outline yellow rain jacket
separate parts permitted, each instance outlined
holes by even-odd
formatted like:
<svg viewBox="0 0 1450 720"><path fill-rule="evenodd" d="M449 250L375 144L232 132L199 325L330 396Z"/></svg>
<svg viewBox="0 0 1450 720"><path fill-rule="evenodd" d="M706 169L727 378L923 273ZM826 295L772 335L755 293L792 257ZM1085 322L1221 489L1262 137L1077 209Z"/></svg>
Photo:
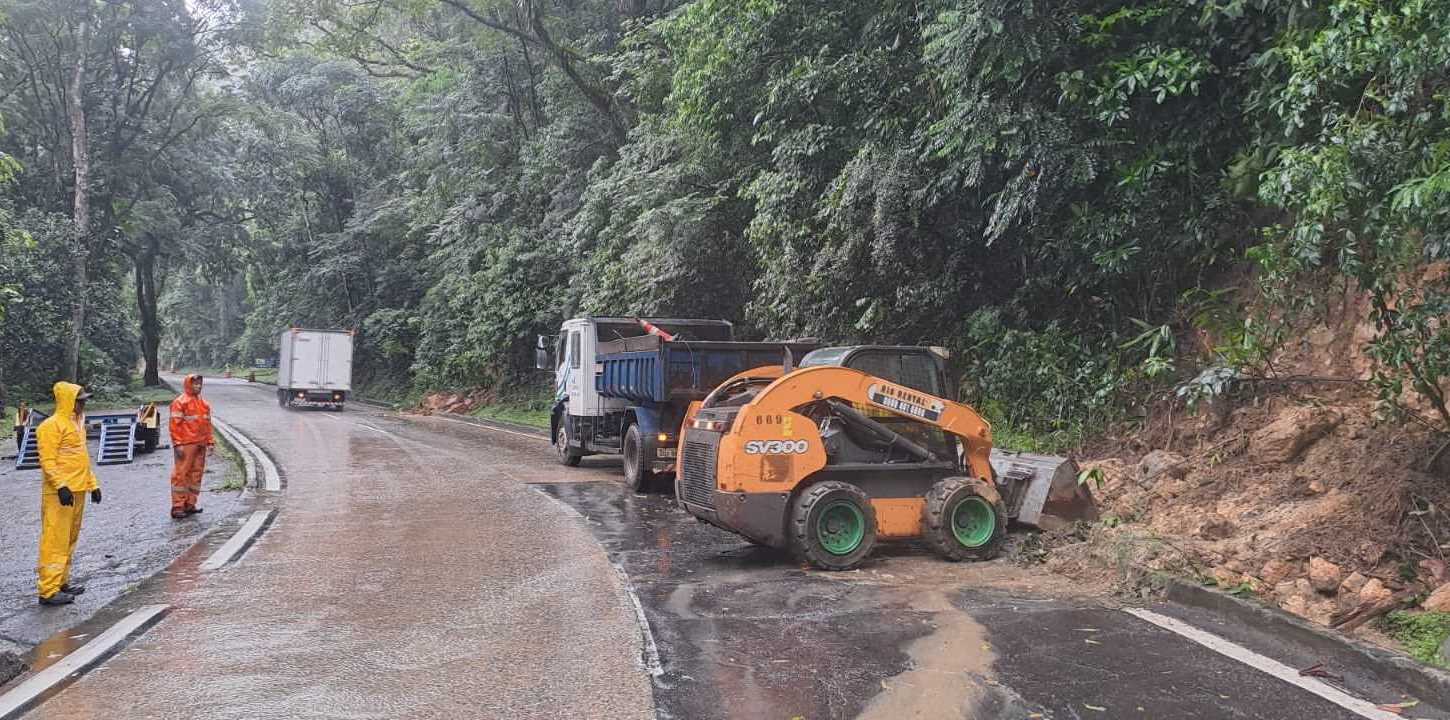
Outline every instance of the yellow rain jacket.
<svg viewBox="0 0 1450 720"><path fill-rule="evenodd" d="M76 400L82 389L79 385L67 382L58 382L52 387L56 403L55 412L37 428L36 433L40 464L43 476L43 493L54 494L61 487L66 487L78 495L98 488L98 482L92 468L88 452L83 418L74 417Z"/></svg>
<svg viewBox="0 0 1450 720"><path fill-rule="evenodd" d="M56 404L55 412L37 428L36 435L43 480L41 492L41 534L39 546L38 589L40 598L49 598L68 583L73 555L78 540L88 492L98 489L98 481L92 469L86 443L84 419L75 415L76 398L82 390L80 386L66 382L58 382L53 387ZM57 493L60 487L69 488L74 496L72 506L62 506Z"/></svg>

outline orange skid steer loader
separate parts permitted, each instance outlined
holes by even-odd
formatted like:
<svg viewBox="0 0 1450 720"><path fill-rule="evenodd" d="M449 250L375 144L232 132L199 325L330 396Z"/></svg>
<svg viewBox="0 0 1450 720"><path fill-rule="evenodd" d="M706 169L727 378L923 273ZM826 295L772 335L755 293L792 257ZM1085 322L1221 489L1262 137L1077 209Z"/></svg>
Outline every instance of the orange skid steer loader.
<svg viewBox="0 0 1450 720"><path fill-rule="evenodd" d="M1074 466L1066 459L994 453L990 426L972 408L940 397L947 386L942 352L926 348L863 346L814 350L802 360L800 368L768 367L747 371L723 383L693 410L681 442L676 488L680 505L698 518L761 544L793 550L803 561L829 571L855 568L869 556L877 540L919 539L945 559L990 559L999 551L1010 519L1041 525L1047 509L1067 520L1096 518L1091 496L1077 483Z"/></svg>

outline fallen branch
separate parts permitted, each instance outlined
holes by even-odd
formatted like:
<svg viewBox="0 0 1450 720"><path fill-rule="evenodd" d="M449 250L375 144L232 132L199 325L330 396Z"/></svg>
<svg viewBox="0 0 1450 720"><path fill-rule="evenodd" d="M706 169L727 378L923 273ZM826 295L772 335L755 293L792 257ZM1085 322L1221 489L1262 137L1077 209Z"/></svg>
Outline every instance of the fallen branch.
<svg viewBox="0 0 1450 720"><path fill-rule="evenodd" d="M1346 632L1351 631L1367 623L1372 620L1407 604L1420 594L1419 589L1407 589L1396 593L1389 598L1376 602L1364 602L1352 609L1335 613L1330 619L1330 627Z"/></svg>

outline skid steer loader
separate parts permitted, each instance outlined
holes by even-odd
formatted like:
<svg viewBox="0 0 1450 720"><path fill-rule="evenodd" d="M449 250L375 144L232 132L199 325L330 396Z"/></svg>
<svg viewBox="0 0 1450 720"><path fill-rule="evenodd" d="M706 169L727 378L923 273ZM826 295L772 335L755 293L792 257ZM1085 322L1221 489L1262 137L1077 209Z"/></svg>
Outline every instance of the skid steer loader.
<svg viewBox="0 0 1450 720"><path fill-rule="evenodd" d="M803 358L798 369L785 365L748 370L726 381L702 401L691 406L680 445L676 484L677 500L691 515L760 544L792 550L804 561L824 570L855 568L870 555L876 540L919 539L947 560L988 559L999 551L1010 519L1033 525L1097 518L1091 496L1077 481L1076 467L1067 459L993 451L990 426L972 408L946 399L945 351L923 347L857 346L814 350Z"/></svg>

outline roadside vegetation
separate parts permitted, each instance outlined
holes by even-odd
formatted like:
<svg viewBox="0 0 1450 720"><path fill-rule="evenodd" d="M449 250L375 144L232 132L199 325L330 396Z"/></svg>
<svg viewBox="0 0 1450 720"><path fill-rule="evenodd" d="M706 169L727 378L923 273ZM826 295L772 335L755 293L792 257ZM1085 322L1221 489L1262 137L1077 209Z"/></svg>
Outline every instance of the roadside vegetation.
<svg viewBox="0 0 1450 720"><path fill-rule="evenodd" d="M76 3L61 13L40 0L4 0L0 73L28 80L0 100L5 344L1 382L20 397L62 375L120 379L140 360L150 382L159 363L219 367L271 356L277 331L293 323L358 329L358 385L392 396L532 384L531 340L577 312L693 315L732 318L746 335L949 345L966 399L977 403L1017 445L1050 450L1076 447L1155 398L1214 394L1242 378L1274 376L1266 360L1285 338L1284 323L1319 310L1320 289L1346 282L1371 294L1377 386L1387 409L1405 413L1407 395L1429 399L1413 419L1450 426L1439 387L1450 338L1436 322L1448 279L1415 268L1442 258L1446 116L1437 84L1449 11L1440 2L1284 4L1238 0L1205 4L1080 2L1040 6L985 0L851 3L685 0L555 4L485 0L338 4L306 0ZM75 89L92 113L77 119L44 104ZM76 162L77 121L91 140L85 164ZM33 37L59 38L37 56ZM78 228L77 198L93 209Z"/></svg>

